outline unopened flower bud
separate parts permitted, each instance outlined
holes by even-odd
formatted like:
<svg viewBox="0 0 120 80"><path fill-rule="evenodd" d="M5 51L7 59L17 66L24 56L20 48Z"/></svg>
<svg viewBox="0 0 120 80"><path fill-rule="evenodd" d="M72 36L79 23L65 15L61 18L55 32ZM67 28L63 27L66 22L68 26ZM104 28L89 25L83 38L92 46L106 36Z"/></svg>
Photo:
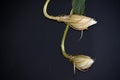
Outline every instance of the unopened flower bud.
<svg viewBox="0 0 120 80"><path fill-rule="evenodd" d="M78 55L76 56L71 56L70 60L71 60L74 66L74 71L75 73L75 68L81 71L83 71L91 67L94 62L94 61L91 57L84 55Z"/></svg>
<svg viewBox="0 0 120 80"><path fill-rule="evenodd" d="M97 21L96 21L92 18L81 15L77 15L73 14L72 15L64 16L59 17L58 21L61 21L69 24L73 29L78 30L83 30L88 29L88 27L93 25L97 23Z"/></svg>

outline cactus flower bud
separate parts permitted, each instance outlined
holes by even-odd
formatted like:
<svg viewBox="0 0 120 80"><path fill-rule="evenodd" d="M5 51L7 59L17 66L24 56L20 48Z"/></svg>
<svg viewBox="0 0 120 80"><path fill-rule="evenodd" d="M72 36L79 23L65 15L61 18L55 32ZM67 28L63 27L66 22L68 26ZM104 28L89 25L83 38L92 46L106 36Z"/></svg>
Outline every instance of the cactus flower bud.
<svg viewBox="0 0 120 80"><path fill-rule="evenodd" d="M78 55L76 56L71 56L70 61L73 63L74 67L74 71L75 73L75 68L81 71L83 71L91 67L94 62L94 61L91 57L84 55Z"/></svg>
<svg viewBox="0 0 120 80"><path fill-rule="evenodd" d="M88 27L93 25L97 23L97 21L96 21L92 18L81 15L71 14L73 15L63 16L59 17L58 21L64 22L69 24L73 29L78 30L83 30L88 29Z"/></svg>

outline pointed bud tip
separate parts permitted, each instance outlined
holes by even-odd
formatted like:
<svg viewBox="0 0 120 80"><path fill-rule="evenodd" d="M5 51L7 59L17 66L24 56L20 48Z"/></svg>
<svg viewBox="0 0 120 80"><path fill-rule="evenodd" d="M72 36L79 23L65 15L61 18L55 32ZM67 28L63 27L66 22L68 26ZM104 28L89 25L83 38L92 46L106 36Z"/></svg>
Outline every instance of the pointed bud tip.
<svg viewBox="0 0 120 80"><path fill-rule="evenodd" d="M92 20L90 24L92 25L97 24L97 21L93 19Z"/></svg>

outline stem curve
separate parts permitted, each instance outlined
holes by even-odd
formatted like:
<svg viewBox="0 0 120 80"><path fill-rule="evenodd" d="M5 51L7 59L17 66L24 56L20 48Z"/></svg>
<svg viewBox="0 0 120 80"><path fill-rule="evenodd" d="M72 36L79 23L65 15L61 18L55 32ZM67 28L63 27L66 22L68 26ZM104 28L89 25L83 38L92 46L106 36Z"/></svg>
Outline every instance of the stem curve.
<svg viewBox="0 0 120 80"><path fill-rule="evenodd" d="M51 0L46 0L46 1L43 8L43 12L45 17L53 20L59 20L59 17L52 16L47 13L47 8L50 1Z"/></svg>
<svg viewBox="0 0 120 80"><path fill-rule="evenodd" d="M67 24L65 29L64 32L61 43L61 47L62 53L65 58L70 58L70 55L66 53L65 48L65 41L67 33L69 29L69 25Z"/></svg>

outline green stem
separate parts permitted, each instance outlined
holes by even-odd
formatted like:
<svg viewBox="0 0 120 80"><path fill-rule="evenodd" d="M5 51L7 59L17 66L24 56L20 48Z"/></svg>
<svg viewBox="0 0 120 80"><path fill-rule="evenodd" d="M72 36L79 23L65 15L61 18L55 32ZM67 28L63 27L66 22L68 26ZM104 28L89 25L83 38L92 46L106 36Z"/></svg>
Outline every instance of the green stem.
<svg viewBox="0 0 120 80"><path fill-rule="evenodd" d="M62 53L64 57L69 59L70 57L70 55L66 53L65 48L65 41L67 34L67 33L69 29L69 25L67 24L65 29L64 32L62 39L61 44ZM70 13L71 15L73 12L73 8Z"/></svg>
<svg viewBox="0 0 120 80"><path fill-rule="evenodd" d="M62 39L61 44L62 53L65 58L69 58L70 55L66 53L65 49L65 45L64 45L67 33L69 29L69 25L67 24L65 29L64 32Z"/></svg>
<svg viewBox="0 0 120 80"><path fill-rule="evenodd" d="M50 1L51 0L46 0L45 4L44 5L43 10L44 16L50 19L55 20L59 20L59 17L52 16L47 13L47 7Z"/></svg>
<svg viewBox="0 0 120 80"><path fill-rule="evenodd" d="M66 53L64 45L67 33L69 29L69 25L66 25L66 29L65 30L62 38L61 47L63 55L65 58L69 58L69 54ZM46 0L45 4L44 5L43 10L44 16L50 19L56 20L60 20L58 19L60 18L52 16L47 13L47 7L50 1L51 0Z"/></svg>

